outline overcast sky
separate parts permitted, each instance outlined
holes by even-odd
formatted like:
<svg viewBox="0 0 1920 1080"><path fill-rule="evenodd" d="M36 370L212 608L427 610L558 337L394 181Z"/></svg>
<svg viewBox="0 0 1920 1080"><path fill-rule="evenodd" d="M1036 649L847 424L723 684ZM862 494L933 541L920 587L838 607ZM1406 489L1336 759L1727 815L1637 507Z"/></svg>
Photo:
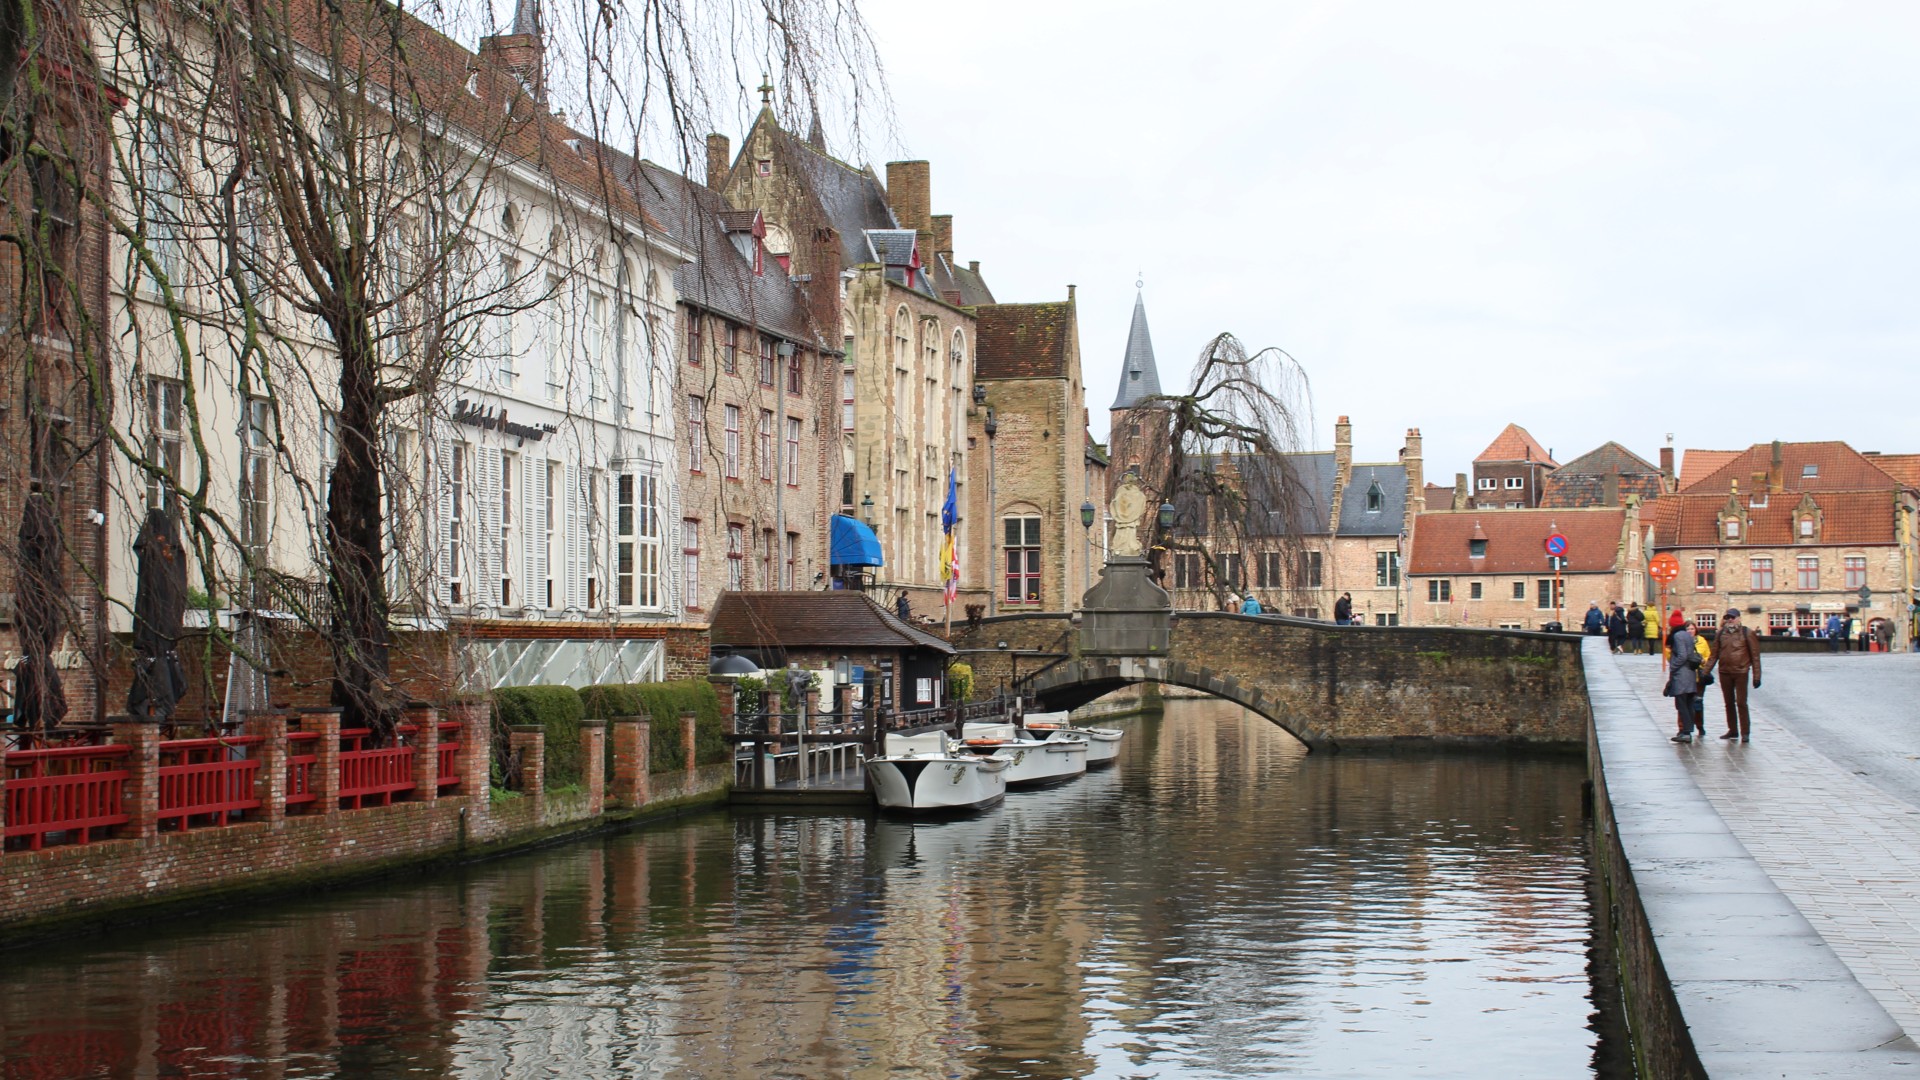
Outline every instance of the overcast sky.
<svg viewBox="0 0 1920 1080"><path fill-rule="evenodd" d="M1391 461L1407 426L1424 430L1428 477L1449 480L1510 420L1523 424L1563 461L1613 438L1653 461L1669 431L1679 447L1734 448L1772 439L1845 439L1860 449L1920 451L1914 424L1920 338L1920 3L1511 3L1060 3L977 0L961 8L881 0L864 6L880 42L897 116L897 142L873 144L861 157L930 159L935 212L953 213L959 259L980 259L1001 302L1060 298L1076 283L1094 434L1103 438L1139 271L1165 383L1180 384L1209 336L1228 329L1252 346L1281 345L1303 362L1315 389L1314 443L1326 449L1337 414L1353 417L1358 458Z"/></svg>

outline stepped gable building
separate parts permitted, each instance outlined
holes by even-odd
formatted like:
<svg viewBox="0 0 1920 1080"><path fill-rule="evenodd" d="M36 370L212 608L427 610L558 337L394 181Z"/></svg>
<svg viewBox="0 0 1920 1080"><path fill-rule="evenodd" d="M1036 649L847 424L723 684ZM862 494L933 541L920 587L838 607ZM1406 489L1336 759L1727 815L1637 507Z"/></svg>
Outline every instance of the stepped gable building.
<svg viewBox="0 0 1920 1080"><path fill-rule="evenodd" d="M1474 490L1472 504L1476 509L1520 509L1540 506L1545 492L1547 475L1557 467L1549 451L1521 426L1510 423L1473 462Z"/></svg>
<svg viewBox="0 0 1920 1080"><path fill-rule="evenodd" d="M1920 506L1914 485L1881 467L1882 457L1859 453L1843 442L1772 442L1739 452L1654 505L1654 549L1676 555L1682 567L1671 601L1705 627L1714 628L1724 610L1734 606L1746 611L1748 624L1769 635L1809 634L1831 614L1860 615L1864 622L1892 620L1902 649L1914 639L1913 613L1916 560L1915 518ZM1714 457L1699 451L1686 452L1687 467ZM1907 454L1894 458L1895 471L1908 471Z"/></svg>
<svg viewBox="0 0 1920 1080"><path fill-rule="evenodd" d="M1106 481L1087 431L1087 413L1080 361L1076 303L1070 286L1067 300L1032 304L988 304L976 308L978 332L975 373L985 404L969 427L976 468L968 516L988 526L970 534L980 549L971 556L995 571L993 612L1071 610L1097 577L1096 557L1105 545L1082 520L1083 507L1093 506L1096 524L1105 519ZM995 435L986 435L985 416L995 417Z"/></svg>
<svg viewBox="0 0 1920 1080"><path fill-rule="evenodd" d="M972 398L977 328L972 307L994 302L975 261L962 268L953 257L953 218L931 214L930 167L926 161L889 162L884 186L873 172L830 157L818 132L805 141L782 129L769 104L762 109L734 159L723 136L708 139L708 182L735 210L757 210L762 216L766 254L787 268L804 293L817 323L842 341L839 509L870 524L882 543L886 565L877 571L875 585L890 595L905 593L917 614L931 614L941 605L941 512L950 472L956 479L960 506L971 506L973 486L985 481L968 430L981 419ZM976 560L962 559L963 602L984 602L989 571ZM978 523L963 520L955 529L961 551L979 550Z"/></svg>
<svg viewBox="0 0 1920 1080"><path fill-rule="evenodd" d="M1555 577L1545 553L1545 540L1556 531L1569 539L1567 563L1561 572L1559 618L1573 629L1592 602L1624 604L1641 598L1645 582L1639 498L1629 495L1619 507L1562 508L1486 511L1471 509L1427 512L1418 517L1408 569L1411 588L1410 621L1417 625L1538 629L1555 618Z"/></svg>
<svg viewBox="0 0 1920 1080"><path fill-rule="evenodd" d="M1609 442L1556 468L1546 476L1544 493L1540 505L1553 508L1620 506L1627 495L1637 496L1643 504L1661 496L1666 491L1666 479L1660 469L1616 442Z"/></svg>
<svg viewBox="0 0 1920 1080"><path fill-rule="evenodd" d="M757 210L732 210L719 193L650 162L636 162L628 169L628 181L660 225L693 257L672 272L679 308L673 355L675 414L682 424L679 451L680 516L669 549L676 552L687 613L700 618L723 589L809 589L823 583L828 567L829 517L840 509L842 346L837 334L827 341L783 262L768 251L765 220Z"/></svg>

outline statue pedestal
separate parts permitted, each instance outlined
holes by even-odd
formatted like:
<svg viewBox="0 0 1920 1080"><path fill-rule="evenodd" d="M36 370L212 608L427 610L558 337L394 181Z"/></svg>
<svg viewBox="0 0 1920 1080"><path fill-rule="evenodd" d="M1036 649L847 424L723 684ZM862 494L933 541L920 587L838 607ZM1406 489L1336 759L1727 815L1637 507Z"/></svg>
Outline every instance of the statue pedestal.
<svg viewBox="0 0 1920 1080"><path fill-rule="evenodd" d="M1080 655L1120 655L1135 656L1166 655L1170 640L1172 605L1170 595L1151 579L1149 565L1143 556L1115 555L1102 569L1101 580L1085 594L1079 636Z"/></svg>

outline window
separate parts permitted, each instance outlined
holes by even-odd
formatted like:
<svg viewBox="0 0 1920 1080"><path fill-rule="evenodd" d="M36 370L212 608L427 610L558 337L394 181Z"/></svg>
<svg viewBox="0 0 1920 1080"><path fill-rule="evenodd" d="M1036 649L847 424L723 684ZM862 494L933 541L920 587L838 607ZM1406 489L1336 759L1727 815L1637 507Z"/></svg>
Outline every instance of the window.
<svg viewBox="0 0 1920 1080"><path fill-rule="evenodd" d="M141 268L142 283L152 291L160 291L155 273L173 289L179 289L185 261L184 208L178 150L172 129L156 122L147 126L148 143L141 155L144 202L140 209L140 232L146 239L155 266Z"/></svg>
<svg viewBox="0 0 1920 1080"><path fill-rule="evenodd" d="M1201 568L1200 556L1196 553L1182 552L1174 555L1175 589L1200 588L1204 583Z"/></svg>
<svg viewBox="0 0 1920 1080"><path fill-rule="evenodd" d="M1770 591L1774 588L1773 575L1773 562L1771 558L1752 558L1750 562L1750 588L1754 591Z"/></svg>
<svg viewBox="0 0 1920 1080"><path fill-rule="evenodd" d="M760 414L758 434L758 464L760 479L771 482L774 475L774 448L773 413L769 410L761 410Z"/></svg>
<svg viewBox="0 0 1920 1080"><path fill-rule="evenodd" d="M499 548L499 565L501 569L501 578L499 602L503 606L511 606L514 602L513 579L513 532L516 523L515 506L515 477L520 465L517 453L503 451L500 456L501 460L499 501L500 523Z"/></svg>
<svg viewBox="0 0 1920 1080"><path fill-rule="evenodd" d="M331 502L331 476L337 462L339 449L338 414L332 411L323 409L320 415L320 436L321 440L319 497L320 501L319 512L324 517ZM152 483L149 483L149 505L155 505Z"/></svg>
<svg viewBox="0 0 1920 1080"><path fill-rule="evenodd" d="M1301 571L1299 577L1299 588L1322 588L1322 551L1302 551L1300 555Z"/></svg>
<svg viewBox="0 0 1920 1080"><path fill-rule="evenodd" d="M707 447L705 440L704 423L705 398L698 396L690 396L687 421L688 437L689 473L702 473L704 457Z"/></svg>
<svg viewBox="0 0 1920 1080"><path fill-rule="evenodd" d="M760 579L762 587L769 590L777 588L775 576L775 535L773 529L762 529L759 553L760 569Z"/></svg>
<svg viewBox="0 0 1920 1080"><path fill-rule="evenodd" d="M586 325L581 329L585 339L582 351L585 363L585 380L592 409L604 407L606 399L606 382L607 298L603 295L589 293Z"/></svg>
<svg viewBox="0 0 1920 1080"><path fill-rule="evenodd" d="M150 378L148 382L148 462L166 475L166 481L150 477L147 486L147 508L162 508L162 497L167 486L178 486L182 481L184 384L173 380Z"/></svg>
<svg viewBox="0 0 1920 1080"><path fill-rule="evenodd" d="M855 428L855 372L851 369L845 369L842 373L842 423L843 431L852 432Z"/></svg>
<svg viewBox="0 0 1920 1080"><path fill-rule="evenodd" d="M576 554L584 580L584 605L586 610L596 610L608 606L604 592L600 587L602 576L606 569L602 544L606 528L602 510L602 500L606 482L604 470L589 467L586 471L586 480L584 490L584 516L580 524L580 539L574 541Z"/></svg>
<svg viewBox="0 0 1920 1080"><path fill-rule="evenodd" d="M797 395L803 393L803 355L796 347L787 358L786 369L786 391L790 394Z"/></svg>
<svg viewBox="0 0 1920 1080"><path fill-rule="evenodd" d="M799 482L798 460L800 452L800 442L802 425L800 419L787 416L785 435L784 482L790 486L797 486Z"/></svg>
<svg viewBox="0 0 1920 1080"><path fill-rule="evenodd" d="M1428 601L1433 603L1450 602L1451 598L1451 580L1428 580Z"/></svg>
<svg viewBox="0 0 1920 1080"><path fill-rule="evenodd" d="M1561 596L1554 579L1537 579L1536 584L1536 607L1541 610L1551 610L1560 606Z"/></svg>
<svg viewBox="0 0 1920 1080"><path fill-rule="evenodd" d="M689 311L686 316L685 328L686 360L689 364L698 365L702 364L702 318L697 312Z"/></svg>
<svg viewBox="0 0 1920 1080"><path fill-rule="evenodd" d="M560 284L557 278L549 277L547 283L546 315L543 330L544 379L549 400L558 401L562 397L565 347L562 305L560 299Z"/></svg>
<svg viewBox="0 0 1920 1080"><path fill-rule="evenodd" d="M615 482L615 573L616 605L623 607L656 608L660 606L660 546L658 477L650 473L620 473ZM697 585L697 521L694 525L693 580Z"/></svg>
<svg viewBox="0 0 1920 1080"><path fill-rule="evenodd" d="M1281 565L1281 552L1261 552L1256 554L1255 573L1256 585L1261 588L1283 588L1285 583L1280 573Z"/></svg>
<svg viewBox="0 0 1920 1080"><path fill-rule="evenodd" d="M1848 556L1843 558L1844 587L1850 590L1856 590L1867 585L1867 567L1865 557L1857 556Z"/></svg>
<svg viewBox="0 0 1920 1080"><path fill-rule="evenodd" d="M842 472L841 501L843 512L851 514L854 506L854 482L855 474L851 472Z"/></svg>
<svg viewBox="0 0 1920 1080"><path fill-rule="evenodd" d="M1756 509L1766 508L1769 504L1769 498L1767 494L1763 492L1752 495L1749 502L1749 507Z"/></svg>
<svg viewBox="0 0 1920 1080"><path fill-rule="evenodd" d="M730 323L723 323L721 330L721 357L723 371L728 374L736 374L738 358L737 327Z"/></svg>
<svg viewBox="0 0 1920 1080"><path fill-rule="evenodd" d="M32 183L34 210L33 226L38 233L42 229L47 239L40 267L39 314L33 330L40 335L58 341L69 341L66 311L67 286L63 277L72 272L73 240L78 222L77 198L74 191L61 174L66 163L43 157L29 159L28 169Z"/></svg>
<svg viewBox="0 0 1920 1080"><path fill-rule="evenodd" d="M1400 564L1398 551L1376 551L1376 587L1397 587L1400 582Z"/></svg>
<svg viewBox="0 0 1920 1080"><path fill-rule="evenodd" d="M555 558L556 540L562 521L556 502L565 492L564 467L560 462L549 460L546 464L544 485L539 496L543 515L540 529L543 533L540 583L543 590L545 608L553 609L557 606L557 593L553 567L562 564L562 560Z"/></svg>
<svg viewBox="0 0 1920 1080"><path fill-rule="evenodd" d="M738 479L740 475L741 410L738 406L729 404L724 407L724 475L730 479Z"/></svg>
<svg viewBox="0 0 1920 1080"><path fill-rule="evenodd" d="M1243 558L1239 553L1223 553L1217 557L1217 577L1228 587L1235 590L1244 588Z"/></svg>
<svg viewBox="0 0 1920 1080"><path fill-rule="evenodd" d="M1469 600L1483 600L1483 583L1479 581L1474 581L1469 583Z"/></svg>
<svg viewBox="0 0 1920 1080"><path fill-rule="evenodd" d="M1712 630L1717 628L1718 613L1712 612L1703 612L1693 616L1692 620L1697 629Z"/></svg>
<svg viewBox="0 0 1920 1080"><path fill-rule="evenodd" d="M727 532L728 588L736 591L742 589L744 584L744 527L737 524L729 524Z"/></svg>
<svg viewBox="0 0 1920 1080"><path fill-rule="evenodd" d="M1813 463L1803 465L1802 474L1804 478L1811 478L1818 477L1819 473L1819 468L1817 464Z"/></svg>
<svg viewBox="0 0 1920 1080"><path fill-rule="evenodd" d="M695 519L684 519L682 530L682 567L684 598L684 606L688 611L701 609L700 550L700 522Z"/></svg>
<svg viewBox="0 0 1920 1080"><path fill-rule="evenodd" d="M1382 627L1395 626L1399 625L1399 616L1397 612L1386 612L1384 613L1376 613L1374 617L1375 625Z"/></svg>
<svg viewBox="0 0 1920 1080"><path fill-rule="evenodd" d="M1508 490L1522 490L1525 486L1525 482L1523 477L1506 477L1504 480L1504 488Z"/></svg>
<svg viewBox="0 0 1920 1080"><path fill-rule="evenodd" d="M1517 600L1524 600L1526 597L1526 583L1522 580L1517 580L1512 583L1512 599Z"/></svg>
<svg viewBox="0 0 1920 1080"><path fill-rule="evenodd" d="M1768 617L1769 633L1777 635L1790 633L1792 628L1793 612L1769 612Z"/></svg>
<svg viewBox="0 0 1920 1080"><path fill-rule="evenodd" d="M1469 542L1470 558L1484 558L1486 554L1487 544L1487 540L1483 539L1471 539Z"/></svg>
<svg viewBox="0 0 1920 1080"><path fill-rule="evenodd" d="M1812 538L1815 534L1815 520L1810 516L1799 518L1799 536L1803 538Z"/></svg>
<svg viewBox="0 0 1920 1080"><path fill-rule="evenodd" d="M503 387L510 389L517 386L518 376L516 361L522 347L519 331L519 311L510 311L503 316L503 346L500 350L496 371L499 384ZM517 290L522 273L520 262L510 256L501 256L502 286L504 290Z"/></svg>
<svg viewBox="0 0 1920 1080"><path fill-rule="evenodd" d="M1477 479L1477 489L1485 491L1494 490L1496 486L1496 482L1495 478L1489 477L1482 477Z"/></svg>
<svg viewBox="0 0 1920 1080"><path fill-rule="evenodd" d="M785 535L785 544L783 553L782 588L794 589L797 575L798 542L799 534L790 532Z"/></svg>
<svg viewBox="0 0 1920 1080"><path fill-rule="evenodd" d="M1727 518L1724 523L1724 534L1726 539L1730 541L1738 540L1740 536L1740 521L1736 518Z"/></svg>
<svg viewBox="0 0 1920 1080"><path fill-rule="evenodd" d="M240 496L242 511L242 544L257 555L263 554L269 539L271 515L270 469L273 449L269 433L271 421L271 403L263 398L248 398L244 404L245 426Z"/></svg>
<svg viewBox="0 0 1920 1080"><path fill-rule="evenodd" d="M1819 560L1817 556L1798 556L1797 561L1797 587L1802 590L1816 590L1820 588L1819 579Z"/></svg>
<svg viewBox="0 0 1920 1080"><path fill-rule="evenodd" d="M1009 517L1004 520L1006 568L1006 603L1038 604L1041 598L1040 583L1041 549L1041 519L1036 516Z"/></svg>
<svg viewBox="0 0 1920 1080"><path fill-rule="evenodd" d="M770 387L775 386L775 343L773 338L762 336L758 344L758 380L761 386Z"/></svg>
<svg viewBox="0 0 1920 1080"><path fill-rule="evenodd" d="M1820 615L1810 610L1797 610L1795 614L1795 628L1804 636L1811 636L1813 632L1818 630L1821 624Z"/></svg>
<svg viewBox="0 0 1920 1080"><path fill-rule="evenodd" d="M1370 513L1380 513L1384 508L1384 492L1377 480L1371 482L1366 495L1365 512Z"/></svg>
<svg viewBox="0 0 1920 1080"><path fill-rule="evenodd" d="M1509 501L1504 504L1506 509L1520 509L1524 508L1522 503L1518 501Z"/></svg>
<svg viewBox="0 0 1920 1080"><path fill-rule="evenodd" d="M463 584L465 569L462 553L469 498L467 488L471 451L464 443L454 442L450 448L445 479L447 486L443 504L447 509L445 540L446 547L443 562L446 578L447 600L456 606L471 601L471 597L464 595Z"/></svg>
<svg viewBox="0 0 1920 1080"><path fill-rule="evenodd" d="M1694 559L1695 585L1696 591L1714 591L1716 587L1716 559L1711 557Z"/></svg>

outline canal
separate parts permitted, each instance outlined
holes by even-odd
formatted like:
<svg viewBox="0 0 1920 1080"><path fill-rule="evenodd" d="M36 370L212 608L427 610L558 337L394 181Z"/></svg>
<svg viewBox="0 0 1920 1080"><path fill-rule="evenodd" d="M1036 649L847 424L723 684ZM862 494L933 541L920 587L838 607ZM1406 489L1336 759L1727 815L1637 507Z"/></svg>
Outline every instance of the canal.
<svg viewBox="0 0 1920 1080"><path fill-rule="evenodd" d="M1580 799L1583 763L1572 757L1310 755L1276 728L1224 701L1178 701L1132 721L1118 766L965 820L915 823L856 816L717 812L418 879L192 917L147 930L0 956L0 1076L14 1077L595 1076L756 1077L1212 1077L1589 1076L1608 1073L1589 969L1593 930Z"/></svg>

